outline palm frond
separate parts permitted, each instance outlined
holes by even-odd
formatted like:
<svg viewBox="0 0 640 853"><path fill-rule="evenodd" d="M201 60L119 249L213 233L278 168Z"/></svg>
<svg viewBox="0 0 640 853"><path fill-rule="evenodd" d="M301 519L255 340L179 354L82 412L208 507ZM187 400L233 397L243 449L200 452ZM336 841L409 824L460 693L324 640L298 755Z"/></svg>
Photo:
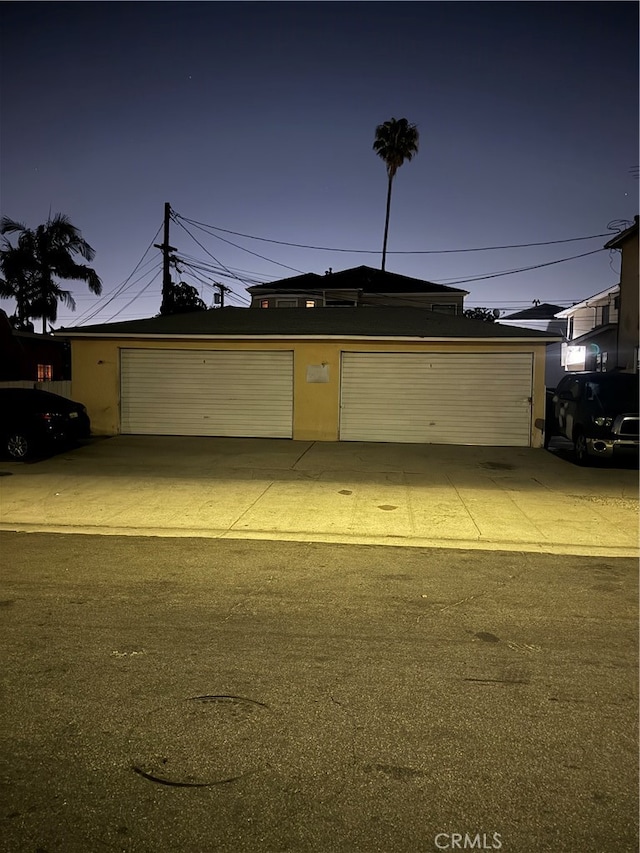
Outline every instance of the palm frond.
<svg viewBox="0 0 640 853"><path fill-rule="evenodd" d="M4 215L0 220L0 234L4 235L10 233L21 232L27 230L25 225L12 219Z"/></svg>
<svg viewBox="0 0 640 853"><path fill-rule="evenodd" d="M0 218L0 233L4 238L0 253L0 270L2 277L0 296L16 299L18 316L23 320L30 317L55 323L59 301L74 311L76 303L70 292L61 288L54 278L84 281L92 292L99 295L102 291L102 284L96 272L90 266L75 263L74 256L79 256L90 261L95 255L93 248L83 239L81 233L64 214L49 215L46 222L35 229L28 229L23 224L6 217ZM16 245L12 245L4 235L19 233Z"/></svg>
<svg viewBox="0 0 640 853"><path fill-rule="evenodd" d="M86 265L75 263L65 251L59 251L54 254L52 252L52 269L55 275L64 280L69 280L84 281L93 293L100 295L102 291L102 284L100 278L94 270Z"/></svg>
<svg viewBox="0 0 640 853"><path fill-rule="evenodd" d="M393 118L377 126L373 145L373 149L386 164L388 175L392 178L397 170L405 160L410 161L419 150L419 133L415 124L410 124L406 118L398 119Z"/></svg>

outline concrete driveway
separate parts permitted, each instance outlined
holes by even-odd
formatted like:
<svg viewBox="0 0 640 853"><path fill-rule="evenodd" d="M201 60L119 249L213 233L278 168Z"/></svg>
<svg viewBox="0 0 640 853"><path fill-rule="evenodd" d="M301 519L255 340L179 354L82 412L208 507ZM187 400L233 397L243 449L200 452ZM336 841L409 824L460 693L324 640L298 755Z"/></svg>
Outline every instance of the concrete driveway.
<svg viewBox="0 0 640 853"><path fill-rule="evenodd" d="M484 549L638 557L638 477L635 468L604 467L580 469L562 455L526 448L499 448L373 443L336 443L234 438L120 436L95 440L80 448L29 464L0 462L1 530L15 531L290 540L359 544Z"/></svg>

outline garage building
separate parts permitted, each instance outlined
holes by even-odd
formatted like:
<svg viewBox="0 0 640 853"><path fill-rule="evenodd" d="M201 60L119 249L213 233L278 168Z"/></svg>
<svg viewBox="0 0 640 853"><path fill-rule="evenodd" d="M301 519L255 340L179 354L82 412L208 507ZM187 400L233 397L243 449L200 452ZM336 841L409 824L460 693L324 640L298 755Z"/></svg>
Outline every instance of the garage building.
<svg viewBox="0 0 640 853"><path fill-rule="evenodd" d="M382 441L482 445L541 446L544 414L544 368L546 344L559 340L555 335L421 309L396 307L351 307L320 310L291 308L270 311L230 308L61 330L56 333L71 340L73 396L87 405L95 434L141 434L264 437L307 440Z"/></svg>

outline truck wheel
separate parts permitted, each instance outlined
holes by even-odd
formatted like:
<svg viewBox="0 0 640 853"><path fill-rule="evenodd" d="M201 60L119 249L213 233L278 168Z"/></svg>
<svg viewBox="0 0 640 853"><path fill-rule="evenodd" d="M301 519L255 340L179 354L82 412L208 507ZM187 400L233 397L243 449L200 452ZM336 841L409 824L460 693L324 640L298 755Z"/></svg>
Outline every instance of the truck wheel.
<svg viewBox="0 0 640 853"><path fill-rule="evenodd" d="M574 439L574 444L575 456L577 464L584 466L589 465L591 461L588 452L586 438L582 432L576 432Z"/></svg>

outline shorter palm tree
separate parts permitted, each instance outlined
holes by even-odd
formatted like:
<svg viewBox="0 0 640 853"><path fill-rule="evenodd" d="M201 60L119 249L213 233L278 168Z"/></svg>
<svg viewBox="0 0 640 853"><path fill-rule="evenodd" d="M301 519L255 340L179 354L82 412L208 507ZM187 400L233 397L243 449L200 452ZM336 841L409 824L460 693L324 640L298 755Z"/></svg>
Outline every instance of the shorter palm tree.
<svg viewBox="0 0 640 853"><path fill-rule="evenodd" d="M0 234L5 238L0 253L0 269L4 277L0 281L0 296L14 298L16 302L18 319L22 322L27 318L42 318L45 333L47 322L52 323L57 319L58 302L63 302L70 310L75 310L75 301L70 291L62 289L56 279L84 281L92 292L98 296L102 291L101 281L94 269L84 264L75 263L77 255L90 262L95 256L94 250L82 237L81 233L64 214L56 214L34 230L28 228L23 224L5 217L0 220ZM17 244L13 246L7 238L6 234L18 234Z"/></svg>
<svg viewBox="0 0 640 853"><path fill-rule="evenodd" d="M34 272L30 267L31 258L21 247L14 247L7 243L0 251L0 298L7 299L14 299L16 303L15 321L18 328L27 328L30 313L30 299L35 293L33 282Z"/></svg>
<svg viewBox="0 0 640 853"><path fill-rule="evenodd" d="M383 243L382 263L381 270L385 270L392 186L393 180L398 169L406 160L410 161L418 151L419 133L415 124L410 124L406 118L398 119L393 118L376 127L373 149L386 164L388 179L385 225Z"/></svg>

